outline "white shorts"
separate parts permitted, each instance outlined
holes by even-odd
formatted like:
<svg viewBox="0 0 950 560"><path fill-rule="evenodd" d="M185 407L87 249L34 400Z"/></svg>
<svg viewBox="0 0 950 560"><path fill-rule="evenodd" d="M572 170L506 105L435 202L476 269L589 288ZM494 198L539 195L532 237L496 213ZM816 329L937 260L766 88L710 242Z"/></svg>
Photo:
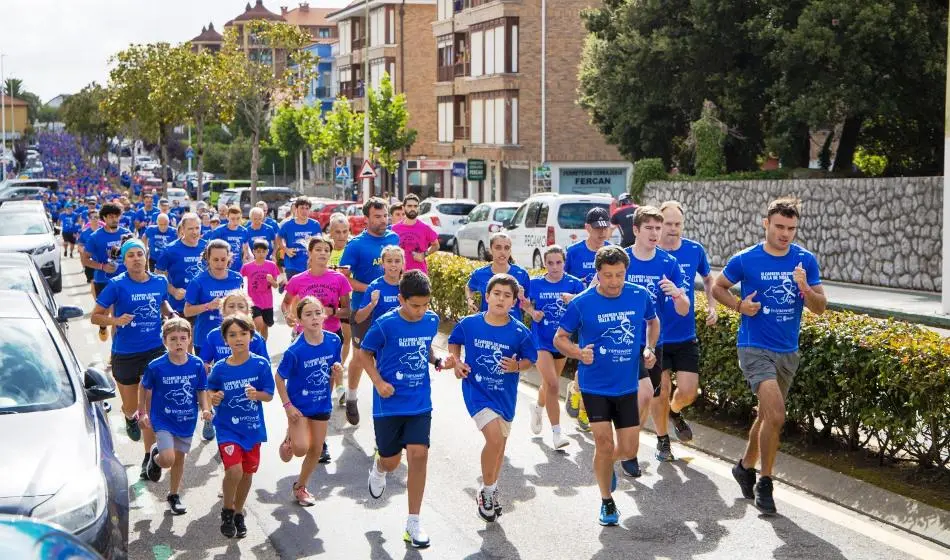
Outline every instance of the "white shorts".
<svg viewBox="0 0 950 560"><path fill-rule="evenodd" d="M472 417L475 422L477 427L480 431L491 422L496 419L500 420L501 433L506 439L509 435L511 430L511 423L505 420L495 411L487 408L483 408Z"/></svg>

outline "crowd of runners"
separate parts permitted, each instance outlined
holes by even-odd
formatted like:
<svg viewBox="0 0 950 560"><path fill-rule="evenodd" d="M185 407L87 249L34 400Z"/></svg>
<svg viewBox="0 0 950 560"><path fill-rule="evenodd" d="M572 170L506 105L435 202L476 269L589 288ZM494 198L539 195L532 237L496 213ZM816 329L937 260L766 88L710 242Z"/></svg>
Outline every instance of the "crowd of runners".
<svg viewBox="0 0 950 560"><path fill-rule="evenodd" d="M511 239L502 231L490 236L491 263L475 270L464 287L470 314L453 326L445 356L432 350L440 320L429 308L432 291L425 258L439 249L438 236L418 218L419 198L410 194L397 206L375 197L365 201L366 230L350 239L345 216L331 216L326 234L310 216L310 202L302 196L293 203L292 215L279 223L267 217L267 205L259 202L245 225L239 207L228 208L216 225L210 208L182 209L147 191L135 205L127 195L92 196L58 205L55 212L63 228L64 255L78 247L96 303L90 319L112 345L110 367L118 386L127 435L144 446L140 477L156 483L169 470L167 504L174 515L187 513L181 489L185 459L201 418L201 438L216 441L224 471L220 529L225 538L246 536L244 506L261 458L261 442L277 433L280 461L302 460L292 499L303 507L317 504L307 485L319 463L332 460L325 442L332 406L341 406L350 425L361 423L357 391L364 372L373 385L372 417L376 446L366 490L374 498L380 498L406 451L408 512L404 540L416 548L431 544L420 520L432 421L430 365L459 379L466 408L484 439L476 512L485 522L495 522L503 511L499 480L515 410L520 374L534 365L543 379L529 417L531 432L540 434L547 416L553 449L568 449L559 403L559 379L569 358L579 364L564 407L579 431L592 433L595 449L592 473L602 493L597 518L601 525L618 525L620 513L612 495L620 474L641 477L637 455L641 427L652 416L658 461L674 461L669 428L680 442L693 437L683 412L697 397L701 364L694 315L696 275L703 279L709 325L717 322L717 303L739 312L738 363L760 405L745 451L732 470L743 494L765 513L776 513L771 477L789 388L798 366L798 336L803 307L820 314L826 306L815 256L793 242L800 217L796 199L771 201L763 219L764 241L734 254L714 280L703 245L681 236L686 210L675 201L640 207L614 220L604 208L592 208L586 216L587 239L569 247L549 246L544 253L545 274L534 277L511 260ZM289 347L267 349L268 331L281 316L294 331ZM277 397L286 414L286 424L266 426L261 404ZM624 228L625 247L608 244L612 227ZM741 282L741 298L729 290Z"/></svg>

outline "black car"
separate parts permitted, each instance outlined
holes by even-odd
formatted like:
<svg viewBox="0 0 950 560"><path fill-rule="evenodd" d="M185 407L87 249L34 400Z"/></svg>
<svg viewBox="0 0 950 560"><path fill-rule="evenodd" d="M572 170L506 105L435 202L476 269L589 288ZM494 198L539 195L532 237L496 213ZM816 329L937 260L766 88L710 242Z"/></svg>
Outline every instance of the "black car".
<svg viewBox="0 0 950 560"><path fill-rule="evenodd" d="M61 325L65 326L67 321L72 318L80 317L84 314L81 308L70 306L59 306L45 278L30 256L24 253L6 253L0 252L0 290L10 290L23 291L35 294L46 309Z"/></svg>
<svg viewBox="0 0 950 560"><path fill-rule="evenodd" d="M128 481L124 467L114 453L110 424L101 402L116 396L115 386L106 374L93 368L82 368L63 334L36 295L14 291L0 291L0 446L7 451L0 460L0 514L28 516L60 525L106 558L127 559L129 506Z"/></svg>

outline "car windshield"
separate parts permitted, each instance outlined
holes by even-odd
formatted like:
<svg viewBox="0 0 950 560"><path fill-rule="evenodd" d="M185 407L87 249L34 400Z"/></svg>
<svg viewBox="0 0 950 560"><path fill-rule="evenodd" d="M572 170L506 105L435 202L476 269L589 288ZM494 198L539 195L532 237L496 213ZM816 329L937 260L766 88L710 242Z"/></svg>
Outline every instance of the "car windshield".
<svg viewBox="0 0 950 560"><path fill-rule="evenodd" d="M601 207L609 210L609 205L603 203L585 202L563 203L559 208L557 217L559 227L563 229L583 229L588 211L594 207Z"/></svg>
<svg viewBox="0 0 950 560"><path fill-rule="evenodd" d="M75 396L60 354L44 322L39 319L5 318L0 320L0 414L48 410L62 408L74 402Z"/></svg>
<svg viewBox="0 0 950 560"><path fill-rule="evenodd" d="M468 215L471 210L477 205L474 204L453 202L455 203L443 203L436 206L438 212L445 215L464 216Z"/></svg>
<svg viewBox="0 0 950 560"><path fill-rule="evenodd" d="M494 221L503 222L509 220L513 216L517 209L516 207L514 208L499 208L495 210L494 215Z"/></svg>
<svg viewBox="0 0 950 560"><path fill-rule="evenodd" d="M37 288L30 273L29 269L22 267L0 267L0 290L11 290L37 293Z"/></svg>
<svg viewBox="0 0 950 560"><path fill-rule="evenodd" d="M37 212L22 213L21 212L3 212L2 220L0 218L0 236L27 235L41 235L50 233L49 225L46 217Z"/></svg>
<svg viewBox="0 0 950 560"><path fill-rule="evenodd" d="M219 204L229 205L236 201L238 197L238 192L234 191L226 191L222 192L219 198Z"/></svg>
<svg viewBox="0 0 950 560"><path fill-rule="evenodd" d="M169 196L183 196L186 194L184 189L176 188L168 188L167 192Z"/></svg>

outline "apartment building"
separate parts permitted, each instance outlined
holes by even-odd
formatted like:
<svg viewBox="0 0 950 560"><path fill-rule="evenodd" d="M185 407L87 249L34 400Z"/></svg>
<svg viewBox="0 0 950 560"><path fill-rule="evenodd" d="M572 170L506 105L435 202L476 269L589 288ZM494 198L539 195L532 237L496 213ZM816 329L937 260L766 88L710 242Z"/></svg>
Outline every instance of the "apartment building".
<svg viewBox="0 0 950 560"><path fill-rule="evenodd" d="M220 51L223 45L223 36L215 30L213 23L209 23L208 27L203 27L201 33L189 41L192 45L192 49L197 52L201 52L206 50L212 53L216 53Z"/></svg>
<svg viewBox="0 0 950 560"><path fill-rule="evenodd" d="M437 16L430 29L436 41L432 61L437 69L428 109L436 116L436 139L423 148L427 157L408 162L410 190L426 195L483 200L522 200L534 192L549 190L562 193L610 192L614 196L626 190L632 167L589 123L588 114L576 104L578 66L586 34L580 16L581 10L595 4L592 0L548 0L543 7L542 0L437 0Z"/></svg>

